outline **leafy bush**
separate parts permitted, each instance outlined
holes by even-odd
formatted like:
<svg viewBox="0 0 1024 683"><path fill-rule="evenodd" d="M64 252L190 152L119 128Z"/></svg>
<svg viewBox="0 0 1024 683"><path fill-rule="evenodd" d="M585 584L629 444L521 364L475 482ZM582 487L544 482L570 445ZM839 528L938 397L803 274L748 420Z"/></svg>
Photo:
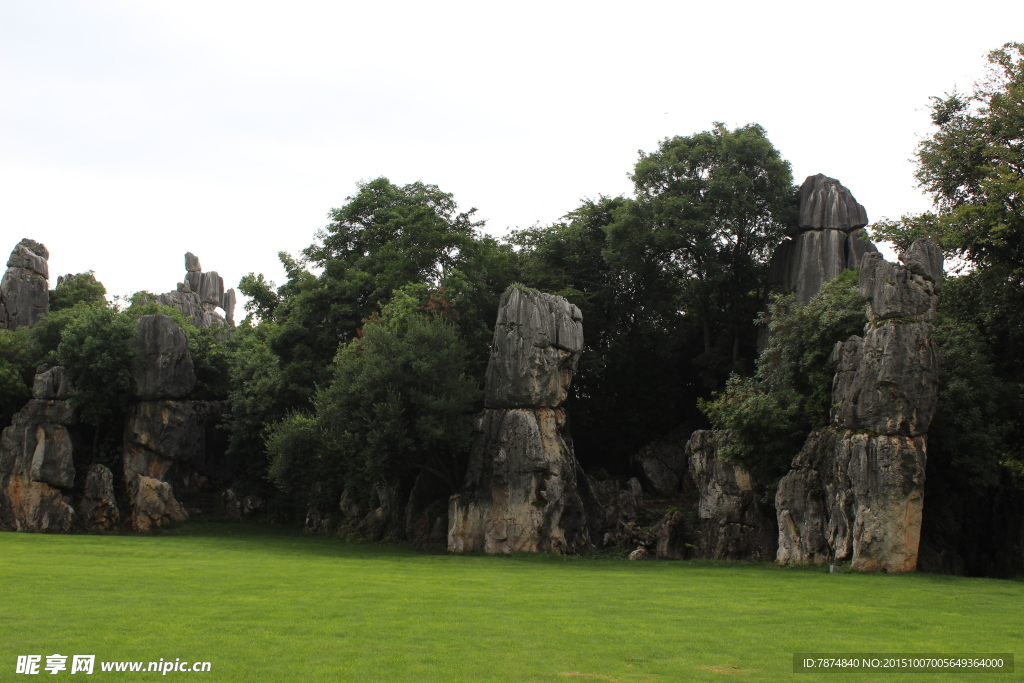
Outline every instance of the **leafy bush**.
<svg viewBox="0 0 1024 683"><path fill-rule="evenodd" d="M68 309L79 303L94 303L105 302L106 287L95 279L93 271L89 271L71 276L60 281L55 289L49 292L49 308L50 312Z"/></svg>
<svg viewBox="0 0 1024 683"><path fill-rule="evenodd" d="M13 416L31 396L31 386L38 349L30 328L20 327L14 330L0 329L0 430L7 426Z"/></svg>
<svg viewBox="0 0 1024 683"><path fill-rule="evenodd" d="M771 335L767 346L758 359L755 375L747 378L731 375L724 392L715 394L712 401L701 401L701 407L716 429L732 431L732 437L721 449L723 457L744 466L764 482L783 475L809 432L828 424L831 406L831 390L834 371L829 359L836 343L862 331L866 322L866 302L858 293L858 270L847 270L828 283L804 306L791 296L777 297L771 304L767 321Z"/></svg>
<svg viewBox="0 0 1024 683"><path fill-rule="evenodd" d="M472 434L472 413L481 394L475 380L467 374L469 352L457 329L443 318L423 310L427 288L415 285L399 289L380 314L369 317L357 338L341 347L330 369L330 383L315 393L313 414L294 413L271 427L266 444L271 459L270 476L279 487L322 509L336 505L342 491L347 488L358 494L368 494L375 483L385 481L408 486L419 470L427 469L454 488L460 485Z"/></svg>

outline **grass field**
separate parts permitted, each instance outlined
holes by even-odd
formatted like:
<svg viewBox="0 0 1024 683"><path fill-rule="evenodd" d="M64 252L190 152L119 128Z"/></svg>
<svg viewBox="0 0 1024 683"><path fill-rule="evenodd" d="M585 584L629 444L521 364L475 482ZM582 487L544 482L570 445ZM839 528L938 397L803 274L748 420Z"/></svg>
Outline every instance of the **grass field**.
<svg viewBox="0 0 1024 683"><path fill-rule="evenodd" d="M793 674L793 652L1024 653L1024 582L918 575L828 574L819 568L785 569L768 565L567 558L552 556L491 557L430 555L397 548L358 544L247 525L190 525L161 536L66 536L0 533L0 680L34 680L14 673L18 654L49 654L96 654L96 673L84 680L321 681L602 681L839 680L1024 680L1024 674ZM210 661L209 673L102 673L101 661L160 660ZM70 669L53 676L41 670L44 680L72 679Z"/></svg>

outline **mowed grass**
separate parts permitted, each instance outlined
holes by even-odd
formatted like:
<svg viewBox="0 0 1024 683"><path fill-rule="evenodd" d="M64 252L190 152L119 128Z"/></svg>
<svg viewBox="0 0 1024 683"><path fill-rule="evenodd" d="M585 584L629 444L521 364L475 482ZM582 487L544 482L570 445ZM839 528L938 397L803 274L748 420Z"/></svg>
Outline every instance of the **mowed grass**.
<svg viewBox="0 0 1024 683"><path fill-rule="evenodd" d="M67 536L0 533L0 680L34 680L14 673L17 654L96 654L97 661L174 659L211 661L210 673L169 673L166 680L241 681L606 681L835 680L1023 680L1022 674L793 674L793 652L984 653L1024 652L1024 584L1019 582L920 575L829 574L819 568L787 569L760 564L612 560L542 556L485 557L425 554L399 548L350 543L250 525L194 525L160 536ZM98 664L91 680L153 681L159 673L101 673Z"/></svg>

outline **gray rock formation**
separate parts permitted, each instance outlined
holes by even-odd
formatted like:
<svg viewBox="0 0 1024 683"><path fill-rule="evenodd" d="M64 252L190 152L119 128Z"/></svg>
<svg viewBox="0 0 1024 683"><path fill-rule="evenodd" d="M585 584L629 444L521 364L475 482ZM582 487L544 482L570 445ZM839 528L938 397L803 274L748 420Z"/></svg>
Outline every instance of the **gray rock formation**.
<svg viewBox="0 0 1024 683"><path fill-rule="evenodd" d="M37 532L44 531L67 533L74 527L76 516L71 504L70 495L75 479L73 438L67 427L75 423L75 411L67 401L48 398L33 398L14 417L10 426L6 427L0 436L0 529ZM35 382L36 396L52 394L45 379ZM52 373L51 378L62 375L63 368L44 368L42 374Z"/></svg>
<svg viewBox="0 0 1024 683"><path fill-rule="evenodd" d="M648 492L657 497L668 498L676 496L682 492L685 486L693 486L689 480L686 450L687 437L681 433L674 432L661 439L649 444L643 448L631 458L631 468Z"/></svg>
<svg viewBox="0 0 1024 683"><path fill-rule="evenodd" d="M803 231L793 238L784 240L774 251L769 267L768 282L771 292L793 294L798 302L805 304L821 289L824 283L834 278L844 270L856 267L865 253L876 252L877 248L866 238L866 232L862 229L847 232L831 229Z"/></svg>
<svg viewBox="0 0 1024 683"><path fill-rule="evenodd" d="M128 489L132 528L136 531L146 531L175 522L184 521L188 516L183 506L174 498L172 486L168 483L147 476L135 476L128 479Z"/></svg>
<svg viewBox="0 0 1024 683"><path fill-rule="evenodd" d="M660 559L684 560L691 556L687 546L688 532L683 513L677 510L668 513L651 529L651 533L655 538L655 556Z"/></svg>
<svg viewBox="0 0 1024 683"><path fill-rule="evenodd" d="M939 367L938 347L931 337L937 292L942 285L941 252L927 241L917 241L902 258L908 266L886 263L877 253L865 254L861 265L860 292L869 299L869 321L862 336L837 344L831 360L838 366L833 385L832 427L812 434L779 485L776 500L779 528L778 561L791 563L849 561L856 570L902 572L916 568L919 547L928 428L935 410Z"/></svg>
<svg viewBox="0 0 1024 683"><path fill-rule="evenodd" d="M149 315L140 317L136 327L135 352L132 371L136 397L145 400L185 398L192 390L196 381L192 360L188 350L188 340L181 328L167 315Z"/></svg>
<svg viewBox="0 0 1024 683"><path fill-rule="evenodd" d="M66 369L62 366L51 367L45 365L37 367L33 385L33 398L47 400L67 400L70 388L70 382Z"/></svg>
<svg viewBox="0 0 1024 683"><path fill-rule="evenodd" d="M581 316L579 309L561 297L526 291L513 287L504 293L496 324L490 359L485 375L485 405L490 408L556 408L563 405L583 346Z"/></svg>
<svg viewBox="0 0 1024 683"><path fill-rule="evenodd" d="M79 506L80 518L86 530L108 530L116 528L120 522L120 515L114 495L113 474L108 468L100 464L92 464L87 472L84 495Z"/></svg>
<svg viewBox="0 0 1024 683"><path fill-rule="evenodd" d="M637 478L631 478L624 484L613 478L599 480L589 474L581 473L578 477L578 487L584 506L589 536L595 546L604 549L634 547L638 545L654 546L656 537L642 528L639 522L644 509L643 487Z"/></svg>
<svg viewBox="0 0 1024 683"><path fill-rule="evenodd" d="M571 553L590 547L583 502L577 489L577 465L563 405L583 344L580 311L560 297L510 287L502 297L485 383L485 410L476 422L477 437L472 449L464 491L449 500L448 549L453 552L482 551L488 553L530 552L552 550Z"/></svg>
<svg viewBox="0 0 1024 683"><path fill-rule="evenodd" d="M236 295L233 289L224 290L223 280L216 271L202 272L199 260L195 254L188 252L185 256L186 274L183 282L179 282L175 291L144 298L143 303L153 300L163 305L177 307L185 317L189 318L192 325L198 328L234 326L234 309L236 302ZM223 310L223 315L217 312L218 307Z"/></svg>
<svg viewBox="0 0 1024 683"><path fill-rule="evenodd" d="M0 328L14 329L20 326L32 326L49 310L48 287L48 251L45 246L33 240L24 239L16 245L7 262L7 269L0 281Z"/></svg>
<svg viewBox="0 0 1024 683"><path fill-rule="evenodd" d="M700 520L700 540L697 552L698 557L713 559L768 561L775 558L777 546L777 530L774 514L762 504L753 479L743 468L726 462L718 455L722 440L729 438L729 433L706 430L699 430L693 433L687 445L690 473L700 493L698 512Z"/></svg>
<svg viewBox="0 0 1024 683"><path fill-rule="evenodd" d="M140 532L188 517L185 509L174 497L172 478L181 474L175 464L192 459L203 448L203 428L197 422L192 402L184 400L195 386L195 374L185 334L170 317L163 315L141 316L137 325L132 373L136 397L142 400L131 406L125 429L123 460L124 475L129 494L132 527Z"/></svg>
<svg viewBox="0 0 1024 683"><path fill-rule="evenodd" d="M776 247L771 259L767 278L768 294L793 294L797 302L805 304L829 281L845 270L858 266L864 254L877 252L877 248L868 240L864 227L868 223L865 209L839 181L820 174L806 178L801 188L799 203L799 220L796 228L787 232L789 237ZM768 330L766 325L759 330L757 345L759 351L764 349L768 340Z"/></svg>
<svg viewBox="0 0 1024 683"><path fill-rule="evenodd" d="M777 560L783 563L817 563L850 561L857 571L911 572L916 566L920 532L927 437L873 435L827 428L812 434L794 461L790 472L780 483L776 498L779 524L779 548Z"/></svg>
<svg viewBox="0 0 1024 683"><path fill-rule="evenodd" d="M810 230L833 229L847 232L867 226L868 222L865 208L856 201L851 192L837 180L821 174L817 174L806 178L800 189L798 226L800 230Z"/></svg>

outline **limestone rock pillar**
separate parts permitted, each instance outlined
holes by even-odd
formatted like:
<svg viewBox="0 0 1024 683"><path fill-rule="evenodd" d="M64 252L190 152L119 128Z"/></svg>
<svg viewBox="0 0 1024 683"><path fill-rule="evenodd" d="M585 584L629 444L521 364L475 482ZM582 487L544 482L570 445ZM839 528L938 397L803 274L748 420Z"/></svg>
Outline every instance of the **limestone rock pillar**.
<svg viewBox="0 0 1024 683"><path fill-rule="evenodd" d="M16 245L7 262L7 269L0 281L0 328L14 329L20 326L32 326L49 310L48 289L48 251L45 246L33 240L23 239Z"/></svg>
<svg viewBox="0 0 1024 683"><path fill-rule="evenodd" d="M75 424L75 411L67 400L69 386L64 368L41 366L37 371L33 388L33 398L13 417L11 425L5 428L0 436L0 529L7 530L69 533L77 520L70 496L76 474L73 462L73 442L68 426Z"/></svg>
<svg viewBox="0 0 1024 683"><path fill-rule="evenodd" d="M868 320L863 337L855 336L836 345L832 359L838 368L833 383L832 426L810 435L787 475L780 482L776 498L779 529L778 561L786 563L849 561L855 570L901 572L915 570L920 536L928 429L936 408L940 354L932 336L932 323L943 278L941 251L928 241L918 240L900 258L906 265L891 264L876 253L866 253L861 261L860 292L868 301Z"/></svg>
<svg viewBox="0 0 1024 683"><path fill-rule="evenodd" d="M476 422L477 436L471 452L465 488L449 500L448 550L452 552L482 551L488 553L531 552L553 550L572 553L590 547L583 504L577 485L577 467L564 404L583 344L580 310L558 296L511 287L502 296L485 382L485 409Z"/></svg>

